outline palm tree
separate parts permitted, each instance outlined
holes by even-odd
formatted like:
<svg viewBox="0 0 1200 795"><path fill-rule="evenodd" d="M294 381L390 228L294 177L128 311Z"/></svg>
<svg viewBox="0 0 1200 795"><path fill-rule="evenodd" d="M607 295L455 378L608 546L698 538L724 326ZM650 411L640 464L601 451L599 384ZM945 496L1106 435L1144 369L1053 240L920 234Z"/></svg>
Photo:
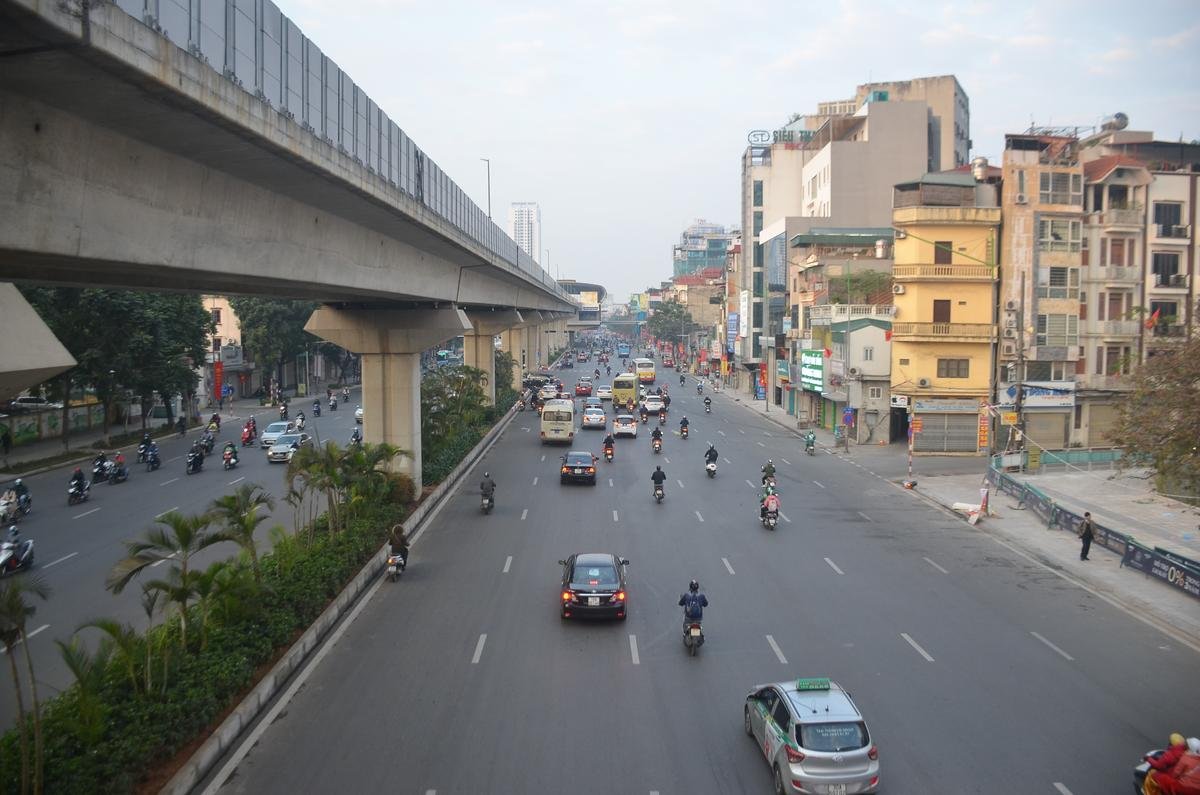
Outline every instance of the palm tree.
<svg viewBox="0 0 1200 795"><path fill-rule="evenodd" d="M149 632L153 625L154 616L157 611L159 600L161 596L161 592L142 584L142 592L141 605L147 617L148 623L145 638L145 647L146 657L144 674L145 678L145 693L150 694L152 687L152 644Z"/></svg>
<svg viewBox="0 0 1200 795"><path fill-rule="evenodd" d="M27 577L10 580L0 588L0 641L4 646L9 661L17 701L22 761L22 792L28 792L30 784L30 762L23 696L15 653L16 645L23 645L30 684L34 729L33 792L41 793L42 745L40 711L31 657L28 650L26 629L28 620L35 614L36 608L26 600L26 596L36 596L44 600L52 593L49 587L40 577Z"/></svg>
<svg viewBox="0 0 1200 795"><path fill-rule="evenodd" d="M136 666L141 650L141 643L146 642L133 626L121 623L113 619L103 618L90 620L80 625L77 631L87 628L99 629L104 634L119 656L121 662L126 669L126 673L135 694L139 692L139 679L137 675Z"/></svg>
<svg viewBox="0 0 1200 795"><path fill-rule="evenodd" d="M259 565L257 545L254 536L258 526L269 518L269 513L259 510L265 505L269 511L274 509L274 499L256 484L242 484L234 494L223 496L212 503L211 516L223 523L224 529L211 537L234 542L249 554L255 581L261 587L262 579Z"/></svg>
<svg viewBox="0 0 1200 795"><path fill-rule="evenodd" d="M184 515L172 510L158 520L159 527L149 528L142 539L126 542L128 556L115 564L106 581L106 587L115 594L121 593L131 580L150 565L170 560L175 562L167 579L159 579L146 584L161 591L179 607L182 646L187 649L187 606L193 592L194 582L189 566L190 558L203 549L225 539L219 536L206 534L205 530L211 521L209 514Z"/></svg>
<svg viewBox="0 0 1200 795"><path fill-rule="evenodd" d="M341 529L341 496L344 485L340 464L340 451L336 443L329 441L324 446L303 448L294 455L289 465L287 474L290 479L299 478L303 491L319 491L324 493L326 497L330 532L336 532Z"/></svg>
<svg viewBox="0 0 1200 795"><path fill-rule="evenodd" d="M104 735L106 710L100 692L114 648L114 642L108 637L102 639L95 653L90 653L78 637L74 636L67 642L56 639L62 659L76 679L78 686L77 712L74 720L76 731L85 745L94 745Z"/></svg>

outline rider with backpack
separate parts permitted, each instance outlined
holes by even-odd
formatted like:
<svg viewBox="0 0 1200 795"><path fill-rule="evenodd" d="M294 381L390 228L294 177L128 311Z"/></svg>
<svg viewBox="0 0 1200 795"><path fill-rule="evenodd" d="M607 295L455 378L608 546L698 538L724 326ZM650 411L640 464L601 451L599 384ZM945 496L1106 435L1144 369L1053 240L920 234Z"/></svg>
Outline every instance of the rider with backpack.
<svg viewBox="0 0 1200 795"><path fill-rule="evenodd" d="M689 582L689 591L681 595L678 605L684 608L684 622L685 630L689 623L702 621L704 608L708 606L708 601L705 595L699 591L699 583L694 579Z"/></svg>

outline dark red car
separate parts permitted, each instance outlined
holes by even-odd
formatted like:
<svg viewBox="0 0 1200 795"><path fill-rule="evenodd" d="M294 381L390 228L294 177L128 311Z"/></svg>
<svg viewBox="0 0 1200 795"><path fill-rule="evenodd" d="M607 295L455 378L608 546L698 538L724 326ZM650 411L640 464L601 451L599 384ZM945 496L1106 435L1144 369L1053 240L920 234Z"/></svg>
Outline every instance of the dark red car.
<svg viewBox="0 0 1200 795"><path fill-rule="evenodd" d="M581 381L575 385L575 396L591 396L593 389L591 383Z"/></svg>

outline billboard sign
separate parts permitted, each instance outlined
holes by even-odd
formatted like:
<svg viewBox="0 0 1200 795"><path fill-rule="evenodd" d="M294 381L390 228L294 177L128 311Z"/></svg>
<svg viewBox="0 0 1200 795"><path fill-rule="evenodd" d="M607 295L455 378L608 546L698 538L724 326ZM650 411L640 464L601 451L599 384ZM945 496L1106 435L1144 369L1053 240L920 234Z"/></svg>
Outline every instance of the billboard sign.
<svg viewBox="0 0 1200 795"><path fill-rule="evenodd" d="M823 390L824 382L824 350L802 350L800 360L800 383L805 390L819 393Z"/></svg>
<svg viewBox="0 0 1200 795"><path fill-rule="evenodd" d="M748 290L741 290L739 298L739 330L738 337L745 338L749 336L750 293Z"/></svg>

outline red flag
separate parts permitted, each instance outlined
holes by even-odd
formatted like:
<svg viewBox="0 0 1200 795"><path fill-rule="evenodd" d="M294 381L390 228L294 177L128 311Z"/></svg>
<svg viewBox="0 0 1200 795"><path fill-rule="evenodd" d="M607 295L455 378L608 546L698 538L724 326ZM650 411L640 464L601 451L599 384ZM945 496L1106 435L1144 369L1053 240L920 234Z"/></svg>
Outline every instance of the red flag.
<svg viewBox="0 0 1200 795"><path fill-rule="evenodd" d="M893 332L890 330L886 330L885 333L885 341L889 341L889 343L892 339Z"/></svg>
<svg viewBox="0 0 1200 795"><path fill-rule="evenodd" d="M831 358L832 356L832 351L830 348L826 347L824 350L824 357L827 358Z"/></svg>
<svg viewBox="0 0 1200 795"><path fill-rule="evenodd" d="M1160 315L1161 309L1156 309L1145 323L1145 328L1150 329L1156 324L1158 319Z"/></svg>

